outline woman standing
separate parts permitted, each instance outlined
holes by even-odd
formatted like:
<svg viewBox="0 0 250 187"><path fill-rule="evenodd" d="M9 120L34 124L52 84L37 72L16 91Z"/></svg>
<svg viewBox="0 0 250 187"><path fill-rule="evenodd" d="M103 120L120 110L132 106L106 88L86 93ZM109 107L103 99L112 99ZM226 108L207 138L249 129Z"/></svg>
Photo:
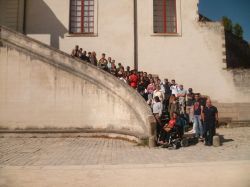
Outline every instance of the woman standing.
<svg viewBox="0 0 250 187"><path fill-rule="evenodd" d="M150 83L147 87L148 99L149 100L153 98L153 93L155 90L155 85L153 79L150 79Z"/></svg>

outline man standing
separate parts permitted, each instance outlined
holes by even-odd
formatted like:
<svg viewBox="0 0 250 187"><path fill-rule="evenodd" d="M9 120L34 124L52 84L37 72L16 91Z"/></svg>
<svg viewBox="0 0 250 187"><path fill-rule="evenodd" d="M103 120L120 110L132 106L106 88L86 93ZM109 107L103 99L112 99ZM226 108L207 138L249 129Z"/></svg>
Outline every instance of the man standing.
<svg viewBox="0 0 250 187"><path fill-rule="evenodd" d="M189 121L188 119L189 124L193 123L193 112L192 108L193 109L192 105L193 105L195 94L194 96L193 89L191 88L189 88L188 91L186 98L186 113L188 116Z"/></svg>
<svg viewBox="0 0 250 187"><path fill-rule="evenodd" d="M108 57L108 60L107 67L109 71L111 70L112 62L112 61L111 57Z"/></svg>
<svg viewBox="0 0 250 187"><path fill-rule="evenodd" d="M79 46L77 44L74 49L72 51L71 56L74 57L78 57L79 51Z"/></svg>
<svg viewBox="0 0 250 187"><path fill-rule="evenodd" d="M200 102L199 98L199 94L195 94L195 101L193 103L193 115L194 119L193 120L194 124L193 124L194 126L193 128L195 131L197 139L198 137L201 141L203 138L203 127L201 121L201 113L203 109L203 107Z"/></svg>
<svg viewBox="0 0 250 187"><path fill-rule="evenodd" d="M90 60L91 64L95 65L96 66L97 66L97 62L96 53L94 51L91 53Z"/></svg>
<svg viewBox="0 0 250 187"><path fill-rule="evenodd" d="M210 99L207 99L206 104L202 112L202 118L204 123L204 127L205 145L210 146L213 144L213 137L215 134L216 123L218 120L218 111L216 107L211 105L213 104L212 103Z"/></svg>
<svg viewBox="0 0 250 187"><path fill-rule="evenodd" d="M138 81L138 77L136 73L136 70L133 70L131 75L129 76L130 86L135 89L137 88Z"/></svg>
<svg viewBox="0 0 250 187"><path fill-rule="evenodd" d="M147 88L147 87L150 83L150 81L148 77L147 72L145 72L144 71L143 76L144 87Z"/></svg>
<svg viewBox="0 0 250 187"><path fill-rule="evenodd" d="M81 60L88 62L88 60L89 60L87 56L87 52L86 51L82 51L84 52L82 53L80 59L81 57Z"/></svg>
<svg viewBox="0 0 250 187"><path fill-rule="evenodd" d="M160 85L156 85L156 89L153 93L153 97L154 99L157 95L158 96L162 104L164 99L164 94L162 90L161 89Z"/></svg>
<svg viewBox="0 0 250 187"><path fill-rule="evenodd" d="M170 82L169 84L168 79L164 79L164 84L163 84L165 92L164 95L165 93L164 97L165 97L164 101L164 105L162 106L164 106L164 110L166 110L168 107L169 103L169 99L171 95L172 91L171 93L170 86Z"/></svg>
<svg viewBox="0 0 250 187"><path fill-rule="evenodd" d="M100 68L105 70L107 67L108 62L105 57L105 53L102 53L102 57L99 61L98 65Z"/></svg>
<svg viewBox="0 0 250 187"><path fill-rule="evenodd" d="M174 79L171 81L170 89L172 93L170 94L177 96L177 85Z"/></svg>
<svg viewBox="0 0 250 187"><path fill-rule="evenodd" d="M179 90L177 90L177 96L179 100L179 104L180 114L185 114L185 100L187 91L183 88L183 85L180 85L179 88Z"/></svg>

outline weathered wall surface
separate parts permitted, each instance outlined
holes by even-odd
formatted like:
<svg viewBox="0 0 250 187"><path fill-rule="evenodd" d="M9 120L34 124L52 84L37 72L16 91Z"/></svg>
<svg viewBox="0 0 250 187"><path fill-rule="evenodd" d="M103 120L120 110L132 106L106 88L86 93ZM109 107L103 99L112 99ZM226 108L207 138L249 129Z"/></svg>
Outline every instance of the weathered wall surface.
<svg viewBox="0 0 250 187"><path fill-rule="evenodd" d="M225 103L246 102L250 102L249 96L238 91L233 82L233 77L231 73L226 70L226 64L222 61L226 59L225 52L225 41L224 30L220 23L198 22L198 0L177 0L177 34L153 34L153 0L138 0L138 57L139 69L158 75L162 78L176 79L179 84L184 84L186 88L192 87L195 92L200 92L211 97L214 100ZM68 34L69 26L69 0L62 0L60 3L52 0L39 0L37 1L27 0L26 32L27 34L41 41L49 44L69 53L75 44L79 44L83 49L88 51L95 50L99 56L103 52L114 57L117 61L133 67L134 47L133 42L134 38L133 33L133 1L129 0L100 0L96 1L96 20L95 34L91 36L73 36Z"/></svg>
<svg viewBox="0 0 250 187"><path fill-rule="evenodd" d="M219 116L222 120L223 121L232 121L249 121L250 119L250 102L247 102L243 103L239 101L241 101L241 97L246 97L249 101L250 99L250 70L248 69L230 69L232 70L227 70L227 72L232 78L232 82L235 88L234 89L238 90L238 102L232 103L227 103L219 102L221 103L216 102L214 103L218 108L219 112Z"/></svg>
<svg viewBox="0 0 250 187"><path fill-rule="evenodd" d="M162 78L176 79L178 83L184 84L185 88L192 87L194 91L211 96L212 99L223 104L219 108L221 109L223 117L235 116L235 111L230 111L226 108L221 107L226 103L232 106L236 103L237 107L242 103L248 105L250 102L249 85L245 84L239 89L238 85L244 84L242 82L235 84L235 73L226 69L225 57L225 37L223 28L220 23L198 22L198 0L177 0L177 34L163 35L153 33L153 0L138 0L138 53L139 69L158 75ZM38 1L26 0L26 34L45 43L58 48L63 51L70 53L72 48L77 44L81 46L84 50L90 51L95 50L99 56L103 52L121 62L127 65L133 66L134 52L133 37L133 1L129 0L97 0L95 5L95 34L90 36L77 35L71 35L68 33L69 27L69 0L54 1L52 0L36 0ZM245 72L238 72L236 77L244 77Z"/></svg>
<svg viewBox="0 0 250 187"><path fill-rule="evenodd" d="M100 58L102 53L105 53L115 59L118 64L120 62L127 65L133 66L133 60L134 56L133 49L133 1L129 0L97 0L95 6L95 35L69 35L69 14L70 0L62 0L58 1L50 0L27 0L26 9L26 34L45 43L53 46L65 52L70 53L74 46L78 45L87 51L96 51L98 57Z"/></svg>
<svg viewBox="0 0 250 187"><path fill-rule="evenodd" d="M17 129L17 128L24 129L30 128L41 129L45 128L68 129L98 129L107 132L112 132L116 131L133 135L149 137L151 133L148 118L151 114L150 110L139 94L134 91L130 87L109 74L100 70L93 66L73 59L69 56L59 51L54 50L42 44L2 27L1 34L1 40L3 45L0 49L0 128Z"/></svg>
<svg viewBox="0 0 250 187"><path fill-rule="evenodd" d="M177 1L177 20L179 20L178 15L180 18L180 23L177 29L177 34L161 35L153 34L152 21L152 16L153 12L152 8L152 1L147 1L150 3L146 3L142 0L138 0L138 7L140 7L138 14L139 58L139 67L144 70L158 74L163 78L175 79L180 84L184 84L187 90L191 86L195 92L199 92L209 96L214 100L227 103L242 102L250 102L249 96L241 94L235 86L233 82L233 77L231 73L226 70L226 64L222 62L226 57L224 53L226 49L222 47L225 45L224 30L220 23L212 22L198 22L198 0L187 0Z"/></svg>

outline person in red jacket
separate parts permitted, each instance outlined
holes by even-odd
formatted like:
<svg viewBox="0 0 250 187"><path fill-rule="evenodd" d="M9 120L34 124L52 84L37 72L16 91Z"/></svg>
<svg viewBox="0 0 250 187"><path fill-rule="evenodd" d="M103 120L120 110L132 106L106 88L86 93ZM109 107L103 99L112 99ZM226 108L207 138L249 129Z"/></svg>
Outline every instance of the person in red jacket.
<svg viewBox="0 0 250 187"><path fill-rule="evenodd" d="M135 89L137 88L138 80L138 76L136 74L135 70L133 70L131 75L129 76L130 86Z"/></svg>

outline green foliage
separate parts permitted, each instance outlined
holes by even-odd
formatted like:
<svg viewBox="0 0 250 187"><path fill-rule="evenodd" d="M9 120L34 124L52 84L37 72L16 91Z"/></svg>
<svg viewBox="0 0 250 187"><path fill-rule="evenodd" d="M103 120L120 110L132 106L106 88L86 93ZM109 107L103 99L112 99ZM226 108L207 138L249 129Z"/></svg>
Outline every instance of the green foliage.
<svg viewBox="0 0 250 187"><path fill-rule="evenodd" d="M222 19L222 24L223 24L226 31L232 32L232 28L233 28L231 19L227 18L229 17L223 16Z"/></svg>
<svg viewBox="0 0 250 187"><path fill-rule="evenodd" d="M244 37L243 36L243 30L241 26L241 24L240 26L237 22L233 27L233 33L240 38Z"/></svg>
<svg viewBox="0 0 250 187"><path fill-rule="evenodd" d="M243 29L240 24L237 23L235 24L232 23L232 20L225 16L223 16L222 19L222 23L225 29L225 31L231 32L232 33L242 39L243 37L243 31L244 33Z"/></svg>

